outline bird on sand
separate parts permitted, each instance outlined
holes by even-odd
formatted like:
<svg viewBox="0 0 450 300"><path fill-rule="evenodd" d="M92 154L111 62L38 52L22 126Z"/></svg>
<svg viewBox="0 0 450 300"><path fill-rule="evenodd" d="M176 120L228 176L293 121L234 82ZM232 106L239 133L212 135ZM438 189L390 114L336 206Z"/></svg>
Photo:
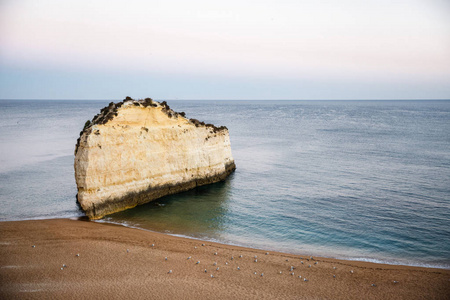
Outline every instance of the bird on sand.
<svg viewBox="0 0 450 300"><path fill-rule="evenodd" d="M199 264L200 262L201 261L197 261L196 264Z"/></svg>

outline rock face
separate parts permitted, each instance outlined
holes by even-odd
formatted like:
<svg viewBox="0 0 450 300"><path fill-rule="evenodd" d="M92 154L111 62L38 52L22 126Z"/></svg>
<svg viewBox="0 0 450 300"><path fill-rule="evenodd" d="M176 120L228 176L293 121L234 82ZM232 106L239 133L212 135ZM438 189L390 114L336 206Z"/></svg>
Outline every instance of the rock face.
<svg viewBox="0 0 450 300"><path fill-rule="evenodd" d="M159 103L149 99L135 101L128 97L124 101L116 104L112 103L86 124L78 139L75 151L75 175L78 192L77 198L80 205L90 219L98 219L106 215L143 204L163 196L188 190L203 185L223 180L236 169L231 150L228 129L186 118L184 113L175 113L165 102Z"/></svg>

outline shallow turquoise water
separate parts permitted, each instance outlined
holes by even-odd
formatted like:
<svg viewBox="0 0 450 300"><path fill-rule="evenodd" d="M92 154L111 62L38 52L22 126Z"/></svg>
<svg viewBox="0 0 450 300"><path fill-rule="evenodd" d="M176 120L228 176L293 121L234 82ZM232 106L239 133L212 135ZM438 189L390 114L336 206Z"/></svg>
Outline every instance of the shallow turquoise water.
<svg viewBox="0 0 450 300"><path fill-rule="evenodd" d="M450 265L450 101L355 101L173 101L168 104L177 111L185 111L187 116L218 125L225 125L229 128L233 154L238 169L227 181L164 198L140 207L108 216L105 221L169 233L259 248L334 257L445 267ZM0 101L1 158L0 189L1 220L80 216L75 200L76 188L73 177L73 149L79 132L85 121L95 115L107 102L70 101L21 103Z"/></svg>

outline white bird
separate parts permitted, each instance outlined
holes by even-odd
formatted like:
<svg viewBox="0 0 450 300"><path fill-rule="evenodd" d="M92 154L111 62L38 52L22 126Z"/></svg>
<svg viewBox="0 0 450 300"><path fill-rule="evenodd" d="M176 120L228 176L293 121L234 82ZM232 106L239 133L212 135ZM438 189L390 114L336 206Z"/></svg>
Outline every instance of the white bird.
<svg viewBox="0 0 450 300"><path fill-rule="evenodd" d="M195 249L197 249L196 245L194 248Z"/></svg>
<svg viewBox="0 0 450 300"><path fill-rule="evenodd" d="M270 252L266 252L265 255L268 255L269 253Z"/></svg>
<svg viewBox="0 0 450 300"><path fill-rule="evenodd" d="M125 250L128 252L126 253L129 253L129 249Z"/></svg>
<svg viewBox="0 0 450 300"><path fill-rule="evenodd" d="M376 287L376 284L371 284L372 287Z"/></svg>
<svg viewBox="0 0 450 300"><path fill-rule="evenodd" d="M279 271L279 274L282 274L282 271Z"/></svg>
<svg viewBox="0 0 450 300"><path fill-rule="evenodd" d="M240 255L239 258L242 258L244 256Z"/></svg>
<svg viewBox="0 0 450 300"><path fill-rule="evenodd" d="M197 261L196 264L199 264L200 262L201 261Z"/></svg>
<svg viewBox="0 0 450 300"><path fill-rule="evenodd" d="M228 262L224 263L227 265L228 265Z"/></svg>
<svg viewBox="0 0 450 300"><path fill-rule="evenodd" d="M171 274L172 272L172 270L168 270L170 271L167 273Z"/></svg>
<svg viewBox="0 0 450 300"><path fill-rule="evenodd" d="M191 259L191 257L190 255L187 259L189 259L187 260Z"/></svg>
<svg viewBox="0 0 450 300"><path fill-rule="evenodd" d="M291 275L294 276L294 272L292 272Z"/></svg>
<svg viewBox="0 0 450 300"><path fill-rule="evenodd" d="M304 281L307 282L309 280L305 278L304 277Z"/></svg>
<svg viewBox="0 0 450 300"><path fill-rule="evenodd" d="M304 264L303 260L302 262L301 260L301 264Z"/></svg>
<svg viewBox="0 0 450 300"><path fill-rule="evenodd" d="M63 266L63 268L66 268L67 267L64 263Z"/></svg>
<svg viewBox="0 0 450 300"><path fill-rule="evenodd" d="M290 259L286 259L286 262L290 261L288 260Z"/></svg>
<svg viewBox="0 0 450 300"><path fill-rule="evenodd" d="M205 269L204 272L207 273L207 269Z"/></svg>
<svg viewBox="0 0 450 300"><path fill-rule="evenodd" d="M238 265L237 270L240 270L240 267Z"/></svg>
<svg viewBox="0 0 450 300"><path fill-rule="evenodd" d="M258 272L254 272L255 276L257 273Z"/></svg>
<svg viewBox="0 0 450 300"><path fill-rule="evenodd" d="M319 263L317 262L313 263L316 265Z"/></svg>
<svg viewBox="0 0 450 300"><path fill-rule="evenodd" d="M165 261L169 260L167 259L169 258L165 257Z"/></svg>
<svg viewBox="0 0 450 300"><path fill-rule="evenodd" d="M333 278L336 278L336 275L333 275Z"/></svg>
<svg viewBox="0 0 450 300"><path fill-rule="evenodd" d="M397 281L393 281L394 284L400 283Z"/></svg>
<svg viewBox="0 0 450 300"><path fill-rule="evenodd" d="M33 245L32 244L32 248L35 248L37 246Z"/></svg>
<svg viewBox="0 0 450 300"><path fill-rule="evenodd" d="M353 274L354 272L355 271L351 270L350 273Z"/></svg>
<svg viewBox="0 0 450 300"><path fill-rule="evenodd" d="M80 256L79 252L77 255L76 253L76 257L79 257Z"/></svg>
<svg viewBox="0 0 450 300"><path fill-rule="evenodd" d="M215 251L214 255L218 255L217 251L216 253Z"/></svg>
<svg viewBox="0 0 450 300"><path fill-rule="evenodd" d="M213 278L215 277L211 274L210 277Z"/></svg>
<svg viewBox="0 0 450 300"><path fill-rule="evenodd" d="M254 261L256 264L257 260L257 259L255 259Z"/></svg>
<svg viewBox="0 0 450 300"><path fill-rule="evenodd" d="M338 268L334 267L332 268L335 270Z"/></svg>
<svg viewBox="0 0 450 300"><path fill-rule="evenodd" d="M202 244L202 246L205 246L205 244Z"/></svg>
<svg viewBox="0 0 450 300"><path fill-rule="evenodd" d="M62 271L64 268L61 268Z"/></svg>
<svg viewBox="0 0 450 300"><path fill-rule="evenodd" d="M231 256L231 260L235 259L233 258L235 257Z"/></svg>
<svg viewBox="0 0 450 300"><path fill-rule="evenodd" d="M311 265L307 266L310 268L311 268Z"/></svg>
<svg viewBox="0 0 450 300"><path fill-rule="evenodd" d="M217 266L216 271L219 271L219 267L218 268Z"/></svg>
<svg viewBox="0 0 450 300"><path fill-rule="evenodd" d="M302 279L301 278L303 277L299 275L298 278Z"/></svg>
<svg viewBox="0 0 450 300"><path fill-rule="evenodd" d="M216 266L218 264L215 262L214 261L213 266Z"/></svg>
<svg viewBox="0 0 450 300"><path fill-rule="evenodd" d="M259 276L263 277L264 275L264 273L260 273L262 274Z"/></svg>
<svg viewBox="0 0 450 300"><path fill-rule="evenodd" d="M153 247L156 245L154 244L150 245Z"/></svg>
<svg viewBox="0 0 450 300"><path fill-rule="evenodd" d="M255 254L254 258L256 259L257 257Z"/></svg>

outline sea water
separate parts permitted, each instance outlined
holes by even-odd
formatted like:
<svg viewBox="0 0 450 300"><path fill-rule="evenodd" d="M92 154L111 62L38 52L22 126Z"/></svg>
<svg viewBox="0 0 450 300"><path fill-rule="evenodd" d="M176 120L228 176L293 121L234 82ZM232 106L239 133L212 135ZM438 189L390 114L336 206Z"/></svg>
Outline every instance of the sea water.
<svg viewBox="0 0 450 300"><path fill-rule="evenodd" d="M151 203L105 217L103 221L183 236L284 252L401 264L450 268L450 101L168 101L175 111L185 111L188 117L229 128L233 155L238 169L225 181L159 199ZM85 122L107 105L108 101L0 101L0 221L83 216L75 201L76 192L73 165L75 143Z"/></svg>

